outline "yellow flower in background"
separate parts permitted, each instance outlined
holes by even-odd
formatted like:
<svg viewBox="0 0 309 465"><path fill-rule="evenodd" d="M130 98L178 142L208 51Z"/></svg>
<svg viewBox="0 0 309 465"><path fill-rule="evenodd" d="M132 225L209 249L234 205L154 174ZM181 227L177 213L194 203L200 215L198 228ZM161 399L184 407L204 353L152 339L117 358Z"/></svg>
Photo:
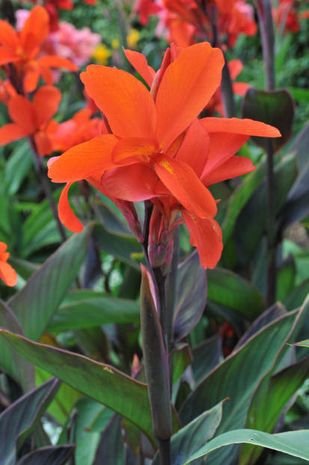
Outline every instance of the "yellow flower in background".
<svg viewBox="0 0 309 465"><path fill-rule="evenodd" d="M111 45L112 49L119 49L120 47L120 43L119 39L115 38L113 40L112 38Z"/></svg>
<svg viewBox="0 0 309 465"><path fill-rule="evenodd" d="M129 48L135 48L140 38L140 32L136 29L132 28L127 36L127 43Z"/></svg>
<svg viewBox="0 0 309 465"><path fill-rule="evenodd" d="M108 63L108 59L111 57L112 53L109 48L105 45L103 44L99 44L95 49L92 55L92 57L98 64L105 65Z"/></svg>

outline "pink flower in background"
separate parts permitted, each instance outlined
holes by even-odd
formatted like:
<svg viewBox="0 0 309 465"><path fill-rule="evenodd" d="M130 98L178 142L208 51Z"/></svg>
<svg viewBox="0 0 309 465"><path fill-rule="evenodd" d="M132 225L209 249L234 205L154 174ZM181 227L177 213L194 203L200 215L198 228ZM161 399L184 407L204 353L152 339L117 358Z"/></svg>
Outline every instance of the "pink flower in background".
<svg viewBox="0 0 309 465"><path fill-rule="evenodd" d="M58 30L50 34L46 43L46 48L49 53L54 53L70 60L78 66L80 67L87 63L95 48L101 41L100 35L92 32L89 28L76 29L72 24L65 22L60 22Z"/></svg>
<svg viewBox="0 0 309 465"><path fill-rule="evenodd" d="M100 35L92 32L89 28L76 29L72 24L62 21L64 22L59 22L58 29L50 33L47 39L43 45L43 53L54 54L70 60L76 65L80 67L87 63L95 48L101 41ZM17 30L21 29L29 15L29 11L21 9L16 11L16 24Z"/></svg>

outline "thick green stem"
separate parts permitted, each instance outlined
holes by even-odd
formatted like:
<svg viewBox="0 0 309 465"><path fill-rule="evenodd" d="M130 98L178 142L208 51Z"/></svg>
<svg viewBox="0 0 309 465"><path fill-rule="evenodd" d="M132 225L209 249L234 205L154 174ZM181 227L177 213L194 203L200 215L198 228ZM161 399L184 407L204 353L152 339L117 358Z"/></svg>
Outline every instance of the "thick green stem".
<svg viewBox="0 0 309 465"><path fill-rule="evenodd" d="M153 283L154 274L142 266L141 303L141 326L143 346L144 365L152 416L153 430L158 442L161 465L171 465L170 458L170 440L172 433L172 418L170 398L170 375L168 355L160 320L159 313L161 301L164 291L160 289L161 283ZM155 299L154 294L157 290L157 295Z"/></svg>
<svg viewBox="0 0 309 465"><path fill-rule="evenodd" d="M267 149L267 237L268 260L267 277L267 305L269 306L273 304L276 298L276 284L277 280L276 257L277 253L276 232L275 203L275 193L276 191L274 169L274 153L272 141L269 139ZM271 2L270 0L257 0L257 7L260 29L262 43L265 78L265 86L266 90L271 91L275 89L275 75L274 52L275 41Z"/></svg>
<svg viewBox="0 0 309 465"><path fill-rule="evenodd" d="M268 258L267 281L267 307L271 306L276 301L276 283L277 279L276 264L277 247L276 240L276 229L275 204L275 187L274 164L273 160L274 154L272 141L268 139L267 156L267 240Z"/></svg>
<svg viewBox="0 0 309 465"><path fill-rule="evenodd" d="M226 117L230 118L235 116L235 102L232 81L228 64L228 63L226 58L224 54L224 58L225 62L222 72L222 76L221 89L223 99L224 111Z"/></svg>

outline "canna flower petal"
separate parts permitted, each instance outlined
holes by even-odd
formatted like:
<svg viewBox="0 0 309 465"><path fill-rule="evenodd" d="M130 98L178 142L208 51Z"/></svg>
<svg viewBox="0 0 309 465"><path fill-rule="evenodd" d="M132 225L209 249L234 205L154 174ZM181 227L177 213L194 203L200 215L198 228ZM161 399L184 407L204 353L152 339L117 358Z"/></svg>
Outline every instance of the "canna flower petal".
<svg viewBox="0 0 309 465"><path fill-rule="evenodd" d="M155 122L156 118L155 107L152 97L146 87L134 77L125 71L98 65L91 65L87 67L87 71L81 74L81 79L85 86L87 94L91 97L106 117L108 121L113 133L117 136L125 138L136 137L154 139L155 133Z"/></svg>
<svg viewBox="0 0 309 465"><path fill-rule="evenodd" d="M29 135L28 131L26 131L22 128L16 124L12 123L10 123L5 125L0 128L0 145L4 145L9 143L20 139Z"/></svg>
<svg viewBox="0 0 309 465"><path fill-rule="evenodd" d="M14 52L9 48L5 46L1 46L0 44L0 66L3 65L20 60L20 58L14 54Z"/></svg>
<svg viewBox="0 0 309 465"><path fill-rule="evenodd" d="M175 60L169 65L164 74L157 93L156 104L157 109L158 125L157 129L158 139L163 149L165 151L181 132L183 132L205 107L212 96L220 84L221 78L221 73L224 62L223 56L221 50L214 48L208 43L200 43L184 49L183 49Z"/></svg>
<svg viewBox="0 0 309 465"><path fill-rule="evenodd" d="M54 68L63 68L73 72L78 70L77 66L74 63L68 59L61 57L57 55L46 55L39 58L38 62L42 67L47 68L51 67Z"/></svg>
<svg viewBox="0 0 309 465"><path fill-rule="evenodd" d="M238 156L233 156L232 158L228 159L225 163L221 164L218 168L213 170L206 176L203 179L204 184L207 186L237 177L248 173L255 170L255 167L251 160L247 158Z"/></svg>
<svg viewBox="0 0 309 465"><path fill-rule="evenodd" d="M43 131L39 131L34 134L34 137L35 145L39 155L42 156L50 155L53 151L53 147L52 142L48 134Z"/></svg>
<svg viewBox="0 0 309 465"><path fill-rule="evenodd" d="M215 132L226 133L241 134L250 136L267 137L274 138L281 137L280 131L276 128L270 125L257 121L249 119L229 118L222 118L208 117L200 120L209 133Z"/></svg>
<svg viewBox="0 0 309 465"><path fill-rule="evenodd" d="M1 20L0 21L0 44L4 45L12 51L12 52L15 51L18 46L19 43L18 36L15 30L7 21Z"/></svg>
<svg viewBox="0 0 309 465"><path fill-rule="evenodd" d="M13 269L11 265L6 262L1 262L0 260L0 279L8 286L13 287L16 285L17 281L17 274L15 270Z"/></svg>
<svg viewBox="0 0 309 465"><path fill-rule="evenodd" d="M113 150L117 142L117 138L110 134L99 136L91 140L72 147L59 157L56 157L49 162L48 168L48 175L52 180L54 182L72 182L89 178L94 175L101 176L105 170L110 169L114 167L111 156Z"/></svg>
<svg viewBox="0 0 309 465"><path fill-rule="evenodd" d="M224 133L218 132L220 133L209 133L209 141L207 159L201 177L203 181L213 170L217 169L237 152L249 138L249 135L234 134Z"/></svg>
<svg viewBox="0 0 309 465"><path fill-rule="evenodd" d="M183 207L187 210L200 218L204 218L215 215L217 211L216 202L207 188L202 183L192 168L187 163L162 156L155 162L154 167L155 171L162 182Z"/></svg>
<svg viewBox="0 0 309 465"><path fill-rule="evenodd" d="M47 122L54 116L58 109L61 99L61 94L59 90L55 87L51 86L41 86L34 96L33 101L32 101L35 113L37 127L39 127Z"/></svg>
<svg viewBox="0 0 309 465"><path fill-rule="evenodd" d="M35 132L36 128L35 119L34 108L31 102L25 97L20 95L16 95L9 100L8 105L8 112L12 120L22 129L28 134Z"/></svg>
<svg viewBox="0 0 309 465"><path fill-rule="evenodd" d="M223 250L222 233L219 224L214 220L210 218L204 219L197 218L184 211L182 215L189 232L191 245L197 248L201 264L202 267L211 269L215 267L220 259Z"/></svg>
<svg viewBox="0 0 309 465"><path fill-rule="evenodd" d="M20 32L20 37L21 43L23 50L32 56L36 54L39 50L40 46L47 37L49 32L49 16L45 8L41 6L35 6L31 11L25 23L23 28Z"/></svg>
<svg viewBox="0 0 309 465"><path fill-rule="evenodd" d="M130 138L126 139L122 139L118 142L113 151L112 156L113 160L116 165L128 165L133 163L142 162L148 162L153 154L158 151L157 145L146 139L140 138Z"/></svg>
<svg viewBox="0 0 309 465"><path fill-rule="evenodd" d="M195 120L190 126L186 132L184 139L179 149L175 158L184 162L191 166L199 177L201 176L202 172L207 160L208 155L209 137L208 133L200 122L199 120Z"/></svg>
<svg viewBox="0 0 309 465"><path fill-rule="evenodd" d="M15 286L17 281L17 274L15 270L7 263L7 261L10 255L7 251L7 244L3 242L0 241L0 278L6 285L11 286Z"/></svg>
<svg viewBox="0 0 309 465"><path fill-rule="evenodd" d="M132 50L126 49L125 48L124 53L129 62L132 66L140 75L148 85L150 88L151 86L155 76L155 72L153 68L149 66L147 61L144 55L138 52Z"/></svg>
<svg viewBox="0 0 309 465"><path fill-rule="evenodd" d="M83 230L83 225L74 212L71 207L69 202L68 195L72 183L67 183L63 189L59 198L58 211L59 218L63 225L67 227L71 232L78 233Z"/></svg>
<svg viewBox="0 0 309 465"><path fill-rule="evenodd" d="M30 93L34 91L37 87L39 82L40 77L40 73L41 71L37 61L32 61L34 62L29 63L24 72L23 83L23 88L26 93Z"/></svg>
<svg viewBox="0 0 309 465"><path fill-rule="evenodd" d="M159 195L164 195L169 194L167 190L158 179L153 170L144 164L138 163L137 164L119 168L105 173L101 179L101 181L99 189L104 193L115 198L131 202L137 202L147 200Z"/></svg>

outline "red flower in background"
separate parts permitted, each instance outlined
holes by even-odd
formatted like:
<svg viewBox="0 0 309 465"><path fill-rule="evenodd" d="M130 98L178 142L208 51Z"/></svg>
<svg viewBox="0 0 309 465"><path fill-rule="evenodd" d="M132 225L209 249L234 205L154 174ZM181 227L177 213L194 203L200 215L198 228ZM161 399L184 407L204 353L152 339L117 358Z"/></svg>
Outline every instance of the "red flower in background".
<svg viewBox="0 0 309 465"><path fill-rule="evenodd" d="M76 71L76 66L70 61L57 55L40 55L42 45L49 33L49 18L47 12L43 7L37 6L31 12L22 29L18 32L6 21L0 20L0 66L5 65L12 64L14 68L14 75L11 71L9 76L14 82L18 81L22 82L24 92L31 92L35 90L41 77L48 84L52 84L53 80L51 69L56 68L63 68L72 71Z"/></svg>
<svg viewBox="0 0 309 465"><path fill-rule="evenodd" d="M274 20L278 28L282 32L288 32L295 33L300 30L300 19L307 19L309 16L309 11L304 11L300 13L298 11L294 0L279 0L278 8L273 8L273 12Z"/></svg>
<svg viewBox="0 0 309 465"><path fill-rule="evenodd" d="M139 14L139 18L142 25L146 25L148 23L149 19L150 16L158 14L161 10L161 6L153 0L137 0L135 3L134 7L134 11L138 14Z"/></svg>
<svg viewBox="0 0 309 465"><path fill-rule="evenodd" d="M113 68L91 65L81 77L88 94L104 114L112 133L100 136L72 148L59 157L52 160L49 166L49 175L54 182L67 182L59 203L59 214L62 221L73 231L81 231L82 225L70 209L67 197L71 183L85 179L101 191L113 199L129 202L152 200L156 208L161 209L165 224L172 228L175 221L184 221L188 228L192 242L198 249L202 265L206 267L213 267L219 260L222 248L221 231L214 219L217 209L216 203L207 186L248 172L255 168L250 160L234 155L250 136L280 137L280 133L273 127L251 120L208 118L197 120L198 115L205 107L220 84L223 61L222 52L206 43L200 43L184 49L167 50L160 69L157 73L148 65L144 56L136 52L126 51L127 58L150 87L150 91L137 79L126 72Z"/></svg>
<svg viewBox="0 0 309 465"><path fill-rule="evenodd" d="M240 34L253 35L256 33L256 25L254 20L253 9L245 0L213 0L207 3L205 7L195 0L162 0L165 10L161 15L161 28L163 23L168 30L169 37L169 41L175 43L180 46L187 46L199 40L203 39L214 40L213 27L215 21L215 26L219 35L219 39L220 43L225 43L232 48Z"/></svg>
<svg viewBox="0 0 309 465"><path fill-rule="evenodd" d="M28 136L33 137L38 153L42 156L50 154L53 150L53 146L49 134L49 128L52 123L51 119L57 111L61 98L61 93L57 88L50 86L42 86L35 94L32 101L23 96L17 94L8 100L8 113L13 122L5 125L0 128L0 146Z"/></svg>
<svg viewBox="0 0 309 465"><path fill-rule="evenodd" d="M12 287L16 285L17 281L17 274L16 272L9 263L7 263L8 260L10 255L7 251L7 244L4 244L6 243L0 241L0 279L8 286Z"/></svg>

